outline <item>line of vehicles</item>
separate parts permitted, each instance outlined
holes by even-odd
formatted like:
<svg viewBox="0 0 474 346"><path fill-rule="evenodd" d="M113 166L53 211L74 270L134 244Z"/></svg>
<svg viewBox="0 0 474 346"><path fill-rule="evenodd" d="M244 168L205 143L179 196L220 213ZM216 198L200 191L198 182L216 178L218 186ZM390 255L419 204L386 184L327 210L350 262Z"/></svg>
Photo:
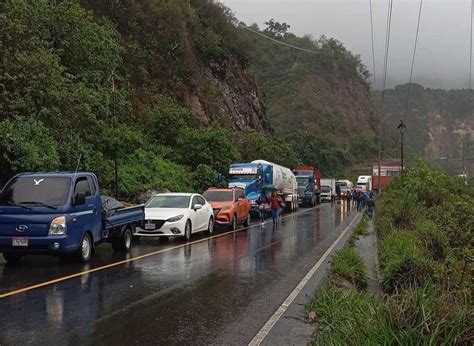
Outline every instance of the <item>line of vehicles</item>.
<svg viewBox="0 0 474 346"><path fill-rule="evenodd" d="M190 241L193 233L205 231L212 235L215 225L225 226L235 231L239 224L249 226L252 213L258 213L257 200L261 191L275 191L281 196L286 210L292 212L303 206L312 207L324 200L334 201L342 185L334 179L322 179L320 172L313 167L307 166L288 168L263 160L256 160L249 163L230 164L228 175L228 189L210 188L202 194L192 193L166 193L154 195L145 205L132 206L123 204L109 197L101 195L98 179L92 172L21 173L11 178L0 192L0 250L8 263L16 263L26 254L45 254L63 256L73 256L85 263L91 258L95 247L102 243L110 242L115 251L129 250L133 239L141 237L182 237Z"/></svg>

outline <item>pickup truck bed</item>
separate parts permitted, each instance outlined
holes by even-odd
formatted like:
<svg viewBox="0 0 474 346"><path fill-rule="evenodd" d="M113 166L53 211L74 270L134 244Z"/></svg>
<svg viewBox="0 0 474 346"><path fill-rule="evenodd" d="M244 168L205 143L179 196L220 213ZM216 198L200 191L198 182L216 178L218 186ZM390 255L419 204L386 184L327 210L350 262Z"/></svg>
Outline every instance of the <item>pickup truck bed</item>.
<svg viewBox="0 0 474 346"><path fill-rule="evenodd" d="M109 231L129 224L135 224L139 223L144 220L144 205L131 206L133 207L122 208L114 210L113 214L104 218L103 230Z"/></svg>

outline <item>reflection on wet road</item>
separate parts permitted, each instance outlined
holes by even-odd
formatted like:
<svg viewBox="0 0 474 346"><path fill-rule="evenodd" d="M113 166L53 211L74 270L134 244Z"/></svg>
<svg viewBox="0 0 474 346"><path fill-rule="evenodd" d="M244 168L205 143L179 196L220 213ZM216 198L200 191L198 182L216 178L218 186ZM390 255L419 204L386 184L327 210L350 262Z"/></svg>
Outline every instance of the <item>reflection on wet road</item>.
<svg viewBox="0 0 474 346"><path fill-rule="evenodd" d="M165 252L119 266L88 274L56 284L22 293L0 300L0 344L33 344L142 343L247 344L310 268L338 236L344 225L348 224L350 212L344 204L324 204L319 207L285 218L278 227L256 225L248 229L210 239L201 236L202 241ZM32 256L27 258L21 266L0 265L0 294L20 288L121 260L179 245L179 240L166 242L142 238L129 255L114 256L108 245L100 246L94 260L86 266L75 263L60 263L54 258Z"/></svg>

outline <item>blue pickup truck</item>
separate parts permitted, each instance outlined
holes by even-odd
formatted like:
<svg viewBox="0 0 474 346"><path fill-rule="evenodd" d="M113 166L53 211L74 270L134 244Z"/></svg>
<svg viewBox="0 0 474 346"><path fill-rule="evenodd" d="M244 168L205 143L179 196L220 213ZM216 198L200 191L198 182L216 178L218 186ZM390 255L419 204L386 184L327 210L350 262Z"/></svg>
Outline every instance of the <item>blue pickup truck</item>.
<svg viewBox="0 0 474 346"><path fill-rule="evenodd" d="M79 172L54 172L52 173L21 173L10 179L0 193L0 251L8 263L18 262L26 254L75 255L78 260L86 262L90 259L95 246L103 242L110 242L114 250L129 250L136 227L144 221L144 205L126 208L119 203L113 203L101 196L97 178L93 173Z"/></svg>

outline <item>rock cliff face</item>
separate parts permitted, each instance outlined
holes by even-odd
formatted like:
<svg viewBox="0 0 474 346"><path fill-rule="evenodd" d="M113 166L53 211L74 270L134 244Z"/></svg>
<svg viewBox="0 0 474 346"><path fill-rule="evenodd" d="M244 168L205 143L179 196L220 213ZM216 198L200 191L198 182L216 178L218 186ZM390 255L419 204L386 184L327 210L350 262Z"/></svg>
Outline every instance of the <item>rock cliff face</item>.
<svg viewBox="0 0 474 346"><path fill-rule="evenodd" d="M196 87L188 89L184 97L185 104L189 107L202 123L209 126L216 122L224 127L235 130L255 129L260 132L267 132L270 130L269 123L266 116L260 93L254 81L248 73L245 66L234 59L228 59L221 62L210 62L208 66L203 66L200 71L199 81Z"/></svg>

